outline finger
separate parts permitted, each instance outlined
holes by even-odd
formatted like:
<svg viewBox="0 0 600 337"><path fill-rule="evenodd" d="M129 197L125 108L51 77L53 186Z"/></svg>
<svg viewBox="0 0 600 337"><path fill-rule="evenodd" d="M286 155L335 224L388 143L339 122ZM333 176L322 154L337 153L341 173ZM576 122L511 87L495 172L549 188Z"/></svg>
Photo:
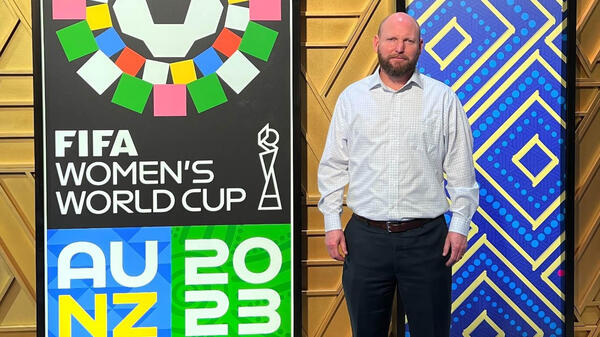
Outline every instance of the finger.
<svg viewBox="0 0 600 337"><path fill-rule="evenodd" d="M467 246L463 245L460 250L459 257L462 258L466 252L466 247Z"/></svg>
<svg viewBox="0 0 600 337"><path fill-rule="evenodd" d="M443 250L443 256L446 256L450 248L450 241L448 237L448 235L445 240L445 242Z"/></svg>
<svg viewBox="0 0 600 337"><path fill-rule="evenodd" d="M452 265L454 262L453 258L451 257L446 261L445 265L448 267L452 266Z"/></svg>
<svg viewBox="0 0 600 337"><path fill-rule="evenodd" d="M341 261L342 261L342 257L340 255L338 251L337 246L328 246L328 252L331 257L336 260Z"/></svg>
<svg viewBox="0 0 600 337"><path fill-rule="evenodd" d="M464 241L459 242L459 243L457 246L458 250L457 248L457 260L459 260L463 257L466 252L467 248L467 244L465 239Z"/></svg>
<svg viewBox="0 0 600 337"><path fill-rule="evenodd" d="M453 247L452 252L452 256L454 260L454 262L457 262L462 255L461 250L459 247Z"/></svg>
<svg viewBox="0 0 600 337"><path fill-rule="evenodd" d="M344 254L341 250L340 252L341 246L338 246L338 250L337 248L338 253L339 261L344 261L345 257L345 252Z"/></svg>
<svg viewBox="0 0 600 337"><path fill-rule="evenodd" d="M348 253L345 238L346 237L342 236L340 242L340 246L345 257Z"/></svg>
<svg viewBox="0 0 600 337"><path fill-rule="evenodd" d="M458 262L459 253L459 249L455 247L451 247L451 255L449 259L446 264L448 266L452 266L457 260Z"/></svg>

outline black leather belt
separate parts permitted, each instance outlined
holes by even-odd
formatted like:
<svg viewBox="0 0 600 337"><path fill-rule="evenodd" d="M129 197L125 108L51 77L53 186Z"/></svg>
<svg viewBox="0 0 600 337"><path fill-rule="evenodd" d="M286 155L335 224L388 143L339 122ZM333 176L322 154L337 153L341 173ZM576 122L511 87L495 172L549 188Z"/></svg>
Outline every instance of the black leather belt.
<svg viewBox="0 0 600 337"><path fill-rule="evenodd" d="M403 232L421 227L427 223L437 219L443 216L443 214L436 218L419 218L410 220L402 221L381 221L371 220L361 216L357 214L354 214L357 218L366 223L370 226L377 227L385 230L391 233Z"/></svg>

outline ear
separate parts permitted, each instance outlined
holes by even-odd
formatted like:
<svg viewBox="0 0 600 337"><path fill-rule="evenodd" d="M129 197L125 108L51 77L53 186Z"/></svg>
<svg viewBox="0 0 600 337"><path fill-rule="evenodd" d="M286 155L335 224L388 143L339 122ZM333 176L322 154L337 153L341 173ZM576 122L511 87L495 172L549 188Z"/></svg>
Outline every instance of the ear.
<svg viewBox="0 0 600 337"><path fill-rule="evenodd" d="M419 54L421 53L424 45L424 42L422 38L420 38L419 45Z"/></svg>
<svg viewBox="0 0 600 337"><path fill-rule="evenodd" d="M373 47L375 52L377 53L378 49L379 37L378 35L375 35L373 41Z"/></svg>

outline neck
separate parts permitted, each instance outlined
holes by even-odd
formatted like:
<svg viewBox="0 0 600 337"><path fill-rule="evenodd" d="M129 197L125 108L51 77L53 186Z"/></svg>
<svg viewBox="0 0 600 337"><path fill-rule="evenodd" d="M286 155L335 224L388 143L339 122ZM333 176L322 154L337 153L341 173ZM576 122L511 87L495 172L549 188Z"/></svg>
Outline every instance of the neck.
<svg viewBox="0 0 600 337"><path fill-rule="evenodd" d="M398 90L402 88L406 84L413 74L414 70L410 72L397 76L390 75L382 69L380 68L379 72L381 80L385 85L394 90Z"/></svg>

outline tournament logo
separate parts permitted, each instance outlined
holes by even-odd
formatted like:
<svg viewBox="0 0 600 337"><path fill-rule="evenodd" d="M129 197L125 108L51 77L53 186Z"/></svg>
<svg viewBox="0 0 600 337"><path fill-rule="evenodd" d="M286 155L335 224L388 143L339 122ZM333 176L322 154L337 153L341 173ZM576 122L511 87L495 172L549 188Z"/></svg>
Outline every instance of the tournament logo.
<svg viewBox="0 0 600 337"><path fill-rule="evenodd" d="M48 261L48 337L136 337L233 336L288 336L291 329L291 269L290 224L270 224L266 225L194 226L66 229L48 231L47 253Z"/></svg>
<svg viewBox="0 0 600 337"><path fill-rule="evenodd" d="M281 21L281 2L270 0L245 1L229 0L226 7L218 0L191 0L182 23L156 23L147 0L100 0L86 7L86 1L54 0L52 4L52 19L57 20L80 20L57 31L57 37L69 62L83 58L88 58L76 72L97 94L102 95L118 80L115 90L107 94L113 103L141 114L148 104L152 104L154 116L186 116L188 92L197 113L201 113L229 101L223 83L236 94L242 92L260 73L260 68L268 61L278 36L278 32L260 23L270 21ZM121 35L143 42L150 54L142 56L142 52L126 45ZM197 41L214 36L213 45L195 54L193 46ZM225 17L223 28L216 34L223 16ZM113 17L118 25L119 31L113 27ZM164 58L175 61L165 63ZM152 93L153 102L149 102Z"/></svg>

